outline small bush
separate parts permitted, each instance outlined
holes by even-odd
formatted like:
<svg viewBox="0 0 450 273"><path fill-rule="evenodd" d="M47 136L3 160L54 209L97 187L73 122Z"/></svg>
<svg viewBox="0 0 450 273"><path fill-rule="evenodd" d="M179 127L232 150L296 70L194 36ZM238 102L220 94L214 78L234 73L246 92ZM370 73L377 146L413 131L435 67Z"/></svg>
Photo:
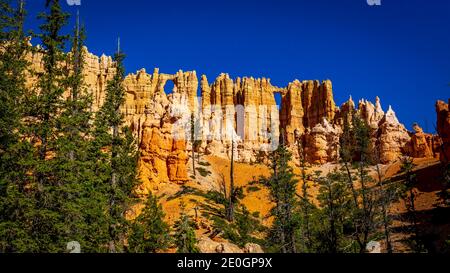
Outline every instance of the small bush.
<svg viewBox="0 0 450 273"><path fill-rule="evenodd" d="M207 166L211 166L212 165L208 162L199 162L198 164L202 166L209 167Z"/></svg>
<svg viewBox="0 0 450 273"><path fill-rule="evenodd" d="M196 168L198 172L199 172L201 176L206 177L210 175L211 173L211 172L202 167L198 167L200 168Z"/></svg>
<svg viewBox="0 0 450 273"><path fill-rule="evenodd" d="M252 192L256 192L261 190L259 187L255 186L251 186L247 188L247 192L249 193Z"/></svg>
<svg viewBox="0 0 450 273"><path fill-rule="evenodd" d="M171 196L167 198L167 201L170 201L178 198L184 195L191 195L189 194L195 195L199 195L200 193L197 189L190 187L186 186L182 186L182 187L178 192Z"/></svg>
<svg viewBox="0 0 450 273"><path fill-rule="evenodd" d="M256 211L252 213L252 215L253 217L258 219L259 217L260 219L260 212L258 211Z"/></svg>

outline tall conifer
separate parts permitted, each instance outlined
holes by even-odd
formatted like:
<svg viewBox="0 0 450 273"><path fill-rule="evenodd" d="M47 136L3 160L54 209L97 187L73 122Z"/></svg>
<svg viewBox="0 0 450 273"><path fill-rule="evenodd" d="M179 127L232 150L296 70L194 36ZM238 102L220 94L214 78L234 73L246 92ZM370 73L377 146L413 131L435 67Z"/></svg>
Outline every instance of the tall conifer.
<svg viewBox="0 0 450 273"><path fill-rule="evenodd" d="M21 141L27 127L22 123L25 115L24 102L27 93L26 82L27 70L29 66L25 56L31 51L24 32L25 8L25 1L0 0L0 124L0 252L30 252L37 251L38 246L31 233L31 217L34 210L34 202L32 193L28 188L30 184L29 175L30 167L33 160L33 148L28 141Z"/></svg>
<svg viewBox="0 0 450 273"><path fill-rule="evenodd" d="M99 175L108 200L107 205L108 233L109 241L108 246L109 252L119 252L123 251L123 244L127 228L128 222L125 217L127 212L135 199L133 196L133 191L138 182L137 175L138 148L134 137L129 127L125 125L124 117L120 110L121 106L125 101L125 90L123 86L123 81L125 76L125 72L123 64L124 56L120 51L120 47L114 57L114 61L116 65L116 71L112 79L108 81L106 92L106 99L100 110L96 115L92 157L97 159L96 166L96 173Z"/></svg>

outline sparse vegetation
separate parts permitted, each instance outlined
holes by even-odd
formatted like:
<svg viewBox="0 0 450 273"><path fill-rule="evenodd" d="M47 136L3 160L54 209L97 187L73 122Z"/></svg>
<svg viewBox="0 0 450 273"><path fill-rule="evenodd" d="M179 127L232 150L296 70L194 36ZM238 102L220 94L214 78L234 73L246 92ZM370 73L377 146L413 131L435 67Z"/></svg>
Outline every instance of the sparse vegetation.
<svg viewBox="0 0 450 273"><path fill-rule="evenodd" d="M298 201L296 198L296 188L298 181L294 177L293 169L289 165L292 156L283 143L271 154L272 164L271 162L272 173L269 178L261 178L261 183L269 189L271 200L275 203L275 207L271 210L271 214L274 218L274 222L268 235L268 246L270 251L285 253L297 253L297 243L296 232L300 224L298 212Z"/></svg>
<svg viewBox="0 0 450 273"><path fill-rule="evenodd" d="M202 167L197 167L197 170L202 177L206 177L212 174L211 173L211 172L206 169Z"/></svg>
<svg viewBox="0 0 450 273"><path fill-rule="evenodd" d="M132 224L129 239L129 251L135 253L155 253L159 251L167 249L171 245L170 229L168 224L164 222L164 213L161 206L158 202L158 198L152 194L150 194L147 199L146 206L141 214Z"/></svg>
<svg viewBox="0 0 450 273"><path fill-rule="evenodd" d="M247 192L249 193L253 192L257 192L261 190L262 189L256 186L250 186L246 188Z"/></svg>
<svg viewBox="0 0 450 273"><path fill-rule="evenodd" d="M200 166L208 167L212 165L211 164L205 161L202 161L198 163Z"/></svg>
<svg viewBox="0 0 450 273"><path fill-rule="evenodd" d="M199 251L197 245L197 241L196 237L193 223L191 217L186 214L184 204L181 204L180 208L181 212L181 216L177 221L174 226L175 230L174 238L178 253L198 253Z"/></svg>

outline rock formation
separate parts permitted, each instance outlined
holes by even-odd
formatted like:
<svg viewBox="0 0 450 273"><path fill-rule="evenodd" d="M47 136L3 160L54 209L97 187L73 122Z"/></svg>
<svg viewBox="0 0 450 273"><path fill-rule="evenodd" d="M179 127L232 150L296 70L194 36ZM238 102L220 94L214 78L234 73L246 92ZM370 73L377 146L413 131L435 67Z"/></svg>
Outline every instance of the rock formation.
<svg viewBox="0 0 450 273"><path fill-rule="evenodd" d="M261 246L257 244L251 243L247 243L242 249L238 246L232 243L225 241L215 241L210 238L205 236L201 236L197 244L202 254L203 253L264 253Z"/></svg>
<svg viewBox="0 0 450 273"><path fill-rule="evenodd" d="M382 120L385 115L385 114L381 106L380 100L379 97L376 97L376 101L375 105L370 102L371 101L364 100L360 100L358 108L358 111L361 118L366 121L367 124L373 129L377 129L379 126L380 121Z"/></svg>
<svg viewBox="0 0 450 273"><path fill-rule="evenodd" d="M395 113L390 106L388 110L379 123L378 136L379 143L378 148L378 152L380 159L381 163L388 163L399 159L400 156L406 154L407 151L405 147L406 147L410 140L410 137L405 127L398 120Z"/></svg>
<svg viewBox="0 0 450 273"><path fill-rule="evenodd" d="M238 141L238 148L237 159L248 162L255 161L258 151L268 151L272 145L276 145L279 139L279 114L274 94L279 88L272 86L269 79L264 78L260 79L248 78L249 77L231 79L228 74L222 74L209 86L206 76L202 76L201 87L202 100L201 123L201 128L203 131L201 140L207 154L226 155L230 154L231 140Z"/></svg>
<svg viewBox="0 0 450 273"><path fill-rule="evenodd" d="M442 101L438 101L436 105L437 117L437 129L441 142L440 153L441 151L441 160L444 162L450 162L450 110L449 112L450 98L448 104Z"/></svg>
<svg viewBox="0 0 450 273"><path fill-rule="evenodd" d="M282 100L280 120L282 128L285 128L285 135L288 144L294 144L294 133L297 129L297 134L304 134L306 128L312 128L316 125L322 122L323 118L332 121L334 120L337 108L334 102L332 90L332 84L330 80L323 81L320 85L319 81L304 81L300 83L297 79L294 82L289 84L286 91L284 93Z"/></svg>
<svg viewBox="0 0 450 273"><path fill-rule="evenodd" d="M149 75L144 68L134 74L130 74L123 80L127 98L121 109L125 116L126 122L132 129L140 144L142 169L141 174L147 182L140 191L144 194L151 188L150 184L166 182L183 183L188 180L187 170L188 154L193 147L190 134L193 120L195 131L194 139L200 142L197 152L229 158L233 141L236 160L244 162L256 162L262 157L268 158L268 153L276 148L281 139L296 151L293 146L300 140L305 147L307 162L318 164L337 161L339 157L339 140L345 120L351 122L354 115L359 115L372 129L371 145L380 155L380 163L389 163L406 154L416 157L430 157L435 154L436 138L426 134L417 126L412 134L399 122L391 107L386 113L382 109L380 100L377 96L374 103L361 99L357 106L351 98L339 107L334 103L332 81L293 81L283 88L272 85L270 79L247 77L232 79L228 74L222 73L210 84L206 76L201 75L200 84L195 71L187 72L179 71L175 74L162 74L157 68ZM84 48L86 59L84 69L84 74L88 90L93 96L93 111L97 111L104 102L107 82L114 76L115 65L111 57L93 55ZM438 101L437 108L439 119L438 129L445 144L449 142L449 122L448 105ZM29 59L35 71L42 71L42 53L30 53ZM172 81L174 86L173 90L165 90L167 81ZM281 94L281 106L277 107L276 94ZM442 156L450 157L448 144ZM196 97L200 86L201 101ZM30 83L36 80L30 74Z"/></svg>
<svg viewBox="0 0 450 273"><path fill-rule="evenodd" d="M434 148L435 138L432 134L428 134L424 133L422 128L417 124L414 124L413 129L414 131L411 136L411 148L410 155L415 158L427 158L434 157Z"/></svg>
<svg viewBox="0 0 450 273"><path fill-rule="evenodd" d="M306 160L311 163L316 164L323 164L329 162L336 162L339 158L339 138L342 133L341 127L335 125L331 125L324 117L322 123L317 124L312 130L307 129L306 136L306 145L305 150L306 156Z"/></svg>

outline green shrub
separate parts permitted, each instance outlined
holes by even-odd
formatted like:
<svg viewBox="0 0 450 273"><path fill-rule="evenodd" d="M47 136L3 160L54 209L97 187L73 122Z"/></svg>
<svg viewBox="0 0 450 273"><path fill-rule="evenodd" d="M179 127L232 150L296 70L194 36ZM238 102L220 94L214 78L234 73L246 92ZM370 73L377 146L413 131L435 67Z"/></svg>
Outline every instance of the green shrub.
<svg viewBox="0 0 450 273"><path fill-rule="evenodd" d="M198 164L202 166L209 167L207 166L211 166L212 165L208 162L199 162Z"/></svg>
<svg viewBox="0 0 450 273"><path fill-rule="evenodd" d="M210 175L211 173L211 172L202 167L197 167L199 168L196 168L198 172L199 172L201 176L206 177Z"/></svg>
<svg viewBox="0 0 450 273"><path fill-rule="evenodd" d="M256 192L261 190L259 187L255 186L251 186L247 188L247 192L249 193L252 192Z"/></svg>

